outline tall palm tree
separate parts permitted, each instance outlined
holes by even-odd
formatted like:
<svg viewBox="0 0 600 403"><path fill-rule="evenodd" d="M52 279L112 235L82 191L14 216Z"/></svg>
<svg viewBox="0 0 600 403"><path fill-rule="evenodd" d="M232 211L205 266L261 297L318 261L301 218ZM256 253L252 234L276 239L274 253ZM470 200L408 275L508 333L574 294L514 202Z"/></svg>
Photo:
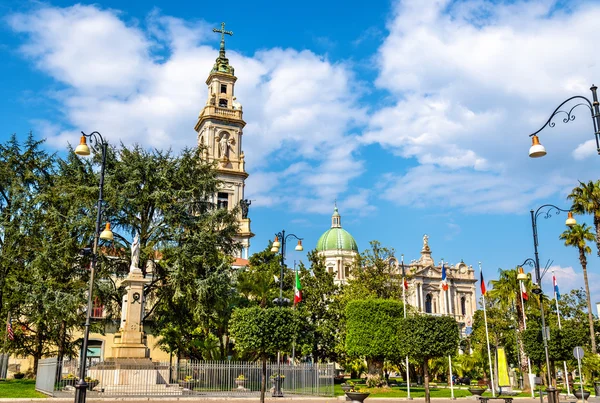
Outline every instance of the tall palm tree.
<svg viewBox="0 0 600 403"><path fill-rule="evenodd" d="M585 223L581 225L578 224L571 227L560 235L560 239L564 241L566 246L572 246L577 248L579 252L579 259L583 271L586 294L589 326L591 338L592 352L595 355L597 351L596 346L594 326L594 321L592 311L589 288L587 270L587 261L586 254L591 253L591 249L587 244L588 241L593 241L595 238L589 227Z"/></svg>
<svg viewBox="0 0 600 403"><path fill-rule="evenodd" d="M528 374L528 361L525 353L522 335L525 329L525 315L524 317L525 308L522 302L520 284L517 278L518 270L516 267L514 270L499 270L499 280L491 280L492 288L489 292L490 297L497 301L499 308L505 311L511 310L516 307L519 332L519 337L517 337L517 341L521 359L520 368L523 374ZM529 377L524 377L524 389L530 391ZM531 289L531 280L527 280L524 285L526 289Z"/></svg>
<svg viewBox="0 0 600 403"><path fill-rule="evenodd" d="M596 181L597 182L589 181L587 184L579 181L580 185L574 188L567 198L572 200L572 211L578 214L582 214L587 213L593 216L596 233L596 243L598 256L600 257L600 180Z"/></svg>

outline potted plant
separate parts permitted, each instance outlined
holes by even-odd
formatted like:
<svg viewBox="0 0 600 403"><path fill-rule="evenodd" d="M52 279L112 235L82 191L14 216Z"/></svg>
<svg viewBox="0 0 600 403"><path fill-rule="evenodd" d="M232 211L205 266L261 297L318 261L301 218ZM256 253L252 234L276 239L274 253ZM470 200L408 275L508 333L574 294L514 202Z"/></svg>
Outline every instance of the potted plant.
<svg viewBox="0 0 600 403"><path fill-rule="evenodd" d="M370 394L370 392L362 392L358 389L360 388L354 384L351 385L351 390L345 392L347 399L348 401L348 399L355 403L362 403Z"/></svg>
<svg viewBox="0 0 600 403"><path fill-rule="evenodd" d="M13 376L14 378L15 379L23 379L25 375L25 374L20 372L16 372L16 374L15 372Z"/></svg>
<svg viewBox="0 0 600 403"><path fill-rule="evenodd" d="M581 399L582 397L581 388L574 388L573 393L576 398ZM583 392L583 400L587 400L591 394L590 391L584 389Z"/></svg>
<svg viewBox="0 0 600 403"><path fill-rule="evenodd" d="M88 390L90 391L94 389L99 383L100 382L96 379L88 377L86 377L85 380L88 385Z"/></svg>
<svg viewBox="0 0 600 403"><path fill-rule="evenodd" d="M74 386L78 380L78 378L73 374L70 373L62 377L62 382L64 386Z"/></svg>
<svg viewBox="0 0 600 403"><path fill-rule="evenodd" d="M352 390L352 385L348 383L342 383L341 385L341 389L345 392Z"/></svg>
<svg viewBox="0 0 600 403"><path fill-rule="evenodd" d="M193 378L194 377L188 375L183 379L178 382L179 384L182 388L191 390L196 386L197 380Z"/></svg>
<svg viewBox="0 0 600 403"><path fill-rule="evenodd" d="M247 380L243 374L241 374L237 376L235 380L235 384L237 385L237 389L244 390L246 390L245 385Z"/></svg>
<svg viewBox="0 0 600 403"><path fill-rule="evenodd" d="M477 396L481 396L487 389L487 387L486 386L478 385L476 386L470 386L468 389L469 392L473 395Z"/></svg>

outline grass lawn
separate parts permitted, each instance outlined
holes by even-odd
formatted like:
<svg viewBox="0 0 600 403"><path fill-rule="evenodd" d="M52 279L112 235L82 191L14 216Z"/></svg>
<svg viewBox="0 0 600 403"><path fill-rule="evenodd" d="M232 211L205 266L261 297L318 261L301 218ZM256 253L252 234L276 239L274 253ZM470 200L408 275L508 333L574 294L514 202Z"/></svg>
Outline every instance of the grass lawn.
<svg viewBox="0 0 600 403"><path fill-rule="evenodd" d="M360 392L371 392L370 398L405 398L408 396L406 386L399 387L395 386L390 388L368 388L363 384L358 384L359 390ZM451 389L445 385L443 386L430 386L430 393L431 397L442 398L451 398ZM454 394L455 398L472 396L465 386L454 386ZM411 396L416 398L425 396L425 391L423 387L411 387ZM340 385L336 384L334 387L334 392L335 396L340 396L344 395ZM530 393L520 393L514 397L530 397ZM483 395L491 397L492 395L489 390Z"/></svg>
<svg viewBox="0 0 600 403"><path fill-rule="evenodd" d="M35 380L28 379L14 380L9 380L0 382L0 398L42 398L47 397L45 394L35 391Z"/></svg>

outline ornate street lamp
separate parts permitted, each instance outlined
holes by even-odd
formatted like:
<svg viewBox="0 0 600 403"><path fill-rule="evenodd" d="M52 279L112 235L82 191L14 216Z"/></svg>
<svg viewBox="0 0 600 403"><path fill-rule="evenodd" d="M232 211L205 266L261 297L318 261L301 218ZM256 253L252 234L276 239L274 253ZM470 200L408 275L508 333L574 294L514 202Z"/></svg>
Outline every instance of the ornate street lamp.
<svg viewBox="0 0 600 403"><path fill-rule="evenodd" d="M90 150L87 144L87 137L93 143L100 144L102 155L99 189L99 196L97 204L97 213L92 254L89 284L86 318L83 343L81 353L79 380L76 384L75 403L85 403L88 385L85 380L88 343L89 336L90 320L92 308L92 297L94 281L94 276L97 260L97 250L99 239L113 241L113 234L110 228L110 223L107 222L104 230L100 233L102 215L103 195L103 190L106 160L106 155L108 143L103 138L99 132L95 131L89 134L82 133L80 143L75 150L76 154L82 156L90 156Z"/></svg>
<svg viewBox="0 0 600 403"><path fill-rule="evenodd" d="M275 235L275 239L272 245L271 252L277 253L281 247L280 262L280 270L279 287L280 285L278 304L281 308L283 305L283 299L282 295L283 287L283 281L285 261L286 240L291 237L296 239L298 242L295 248L296 251L303 251L302 240L303 239L293 234L285 234L285 230L283 230ZM278 352L277 363L277 375L275 379L275 387L272 396L275 397L284 397L283 393L281 390L281 380L280 365L281 361L280 356L280 352Z"/></svg>
<svg viewBox="0 0 600 403"><path fill-rule="evenodd" d="M545 147L540 143L537 134L543 130L546 126L553 127L556 125L552 120L557 114L562 113L566 114L566 118L563 118L563 123L567 123L575 120L575 115L572 114L573 110L579 106L587 106L590 110L593 123L594 132L598 153L600 156L600 142L599 138L600 134L600 111L597 93L597 87L594 84L590 89L592 93L592 101L585 97L579 95L571 97L564 101L557 107L543 126L539 130L529 135L532 139L532 145L529 151L529 156L533 158L543 157L546 153ZM572 100L580 100L584 101L576 104L568 111L559 109Z"/></svg>
<svg viewBox="0 0 600 403"><path fill-rule="evenodd" d="M548 386L547 391L548 399L548 403L559 403L555 393L556 391L552 384L548 345L543 302L541 298L543 294L541 280L544 274L540 274L538 247L537 218L542 213L544 214L544 218L548 218L552 217L552 211L556 210L556 214L560 214L560 212L568 212L568 217L565 223L568 227L572 227L577 223L573 216L571 211L563 209L551 204L546 204L539 207L536 211L532 210L530 211L531 215L534 247L535 259L535 271L537 287L532 290L532 292L540 296L540 306L541 316L542 334L547 370L547 374Z"/></svg>

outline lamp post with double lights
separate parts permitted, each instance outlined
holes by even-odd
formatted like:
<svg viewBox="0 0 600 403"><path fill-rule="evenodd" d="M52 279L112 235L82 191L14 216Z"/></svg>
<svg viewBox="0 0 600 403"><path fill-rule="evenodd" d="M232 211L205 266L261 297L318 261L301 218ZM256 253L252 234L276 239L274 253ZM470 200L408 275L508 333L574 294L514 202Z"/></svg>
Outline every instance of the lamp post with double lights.
<svg viewBox="0 0 600 403"><path fill-rule="evenodd" d="M97 203L97 212L94 236L94 240L90 270L86 318L80 364L79 379L75 386L75 403L85 403L88 385L85 380L88 343L90 326L90 320L92 309L92 297L94 282L94 275L97 262L97 251L99 239L113 241L113 235L110 227L110 223L107 222L104 230L100 233L100 228L102 217L103 193L106 160L107 148L108 144L99 132L95 131L89 134L82 133L80 143L74 151L79 156L90 156L90 149L86 142L88 138L92 144L99 144L101 148L101 164L99 188L99 197Z"/></svg>
<svg viewBox="0 0 600 403"><path fill-rule="evenodd" d="M537 287L531 291L540 296L540 306L543 343L547 368L548 392L548 403L559 403L555 393L556 389L552 386L551 371L547 337L543 302L541 298L543 294L541 280L543 276L540 272L539 256L538 251L538 242L537 221L539 214L544 214L544 218L550 218L555 210L557 215L561 212L567 212L568 216L565 223L569 228L577 224L576 220L574 219L571 211L563 209L551 204L546 204L541 206L536 210L530 210L534 245L535 263L535 272Z"/></svg>
<svg viewBox="0 0 600 403"><path fill-rule="evenodd" d="M546 153L545 147L540 143L537 134L543 130L546 126L553 127L556 125L552 120L558 114L564 113L567 116L563 118L563 123L567 123L575 120L575 115L573 115L573 110L578 107L583 105L589 108L591 114L598 155L600 155L600 110L596 86L592 85L590 89L592 93L592 99L591 101L586 97L579 95L571 97L562 102L554 111L542 127L528 136L532 138L532 145L529 151L529 156L533 158L543 157ZM578 102L567 111L560 109L566 104L570 103L571 101Z"/></svg>
<svg viewBox="0 0 600 403"><path fill-rule="evenodd" d="M281 247L280 260L279 297L277 303L279 307L283 307L283 298L282 294L283 290L283 281L285 261L285 257L286 245L288 238L295 238L298 242L295 248L296 251L303 251L302 238L300 238L294 234L286 234L284 229L280 232L275 234L275 239L272 245L271 252L277 253ZM281 376L280 369L281 361L280 352L278 352L277 363L277 375L275 378L275 387L272 396L275 397L284 397L283 393L281 389Z"/></svg>

